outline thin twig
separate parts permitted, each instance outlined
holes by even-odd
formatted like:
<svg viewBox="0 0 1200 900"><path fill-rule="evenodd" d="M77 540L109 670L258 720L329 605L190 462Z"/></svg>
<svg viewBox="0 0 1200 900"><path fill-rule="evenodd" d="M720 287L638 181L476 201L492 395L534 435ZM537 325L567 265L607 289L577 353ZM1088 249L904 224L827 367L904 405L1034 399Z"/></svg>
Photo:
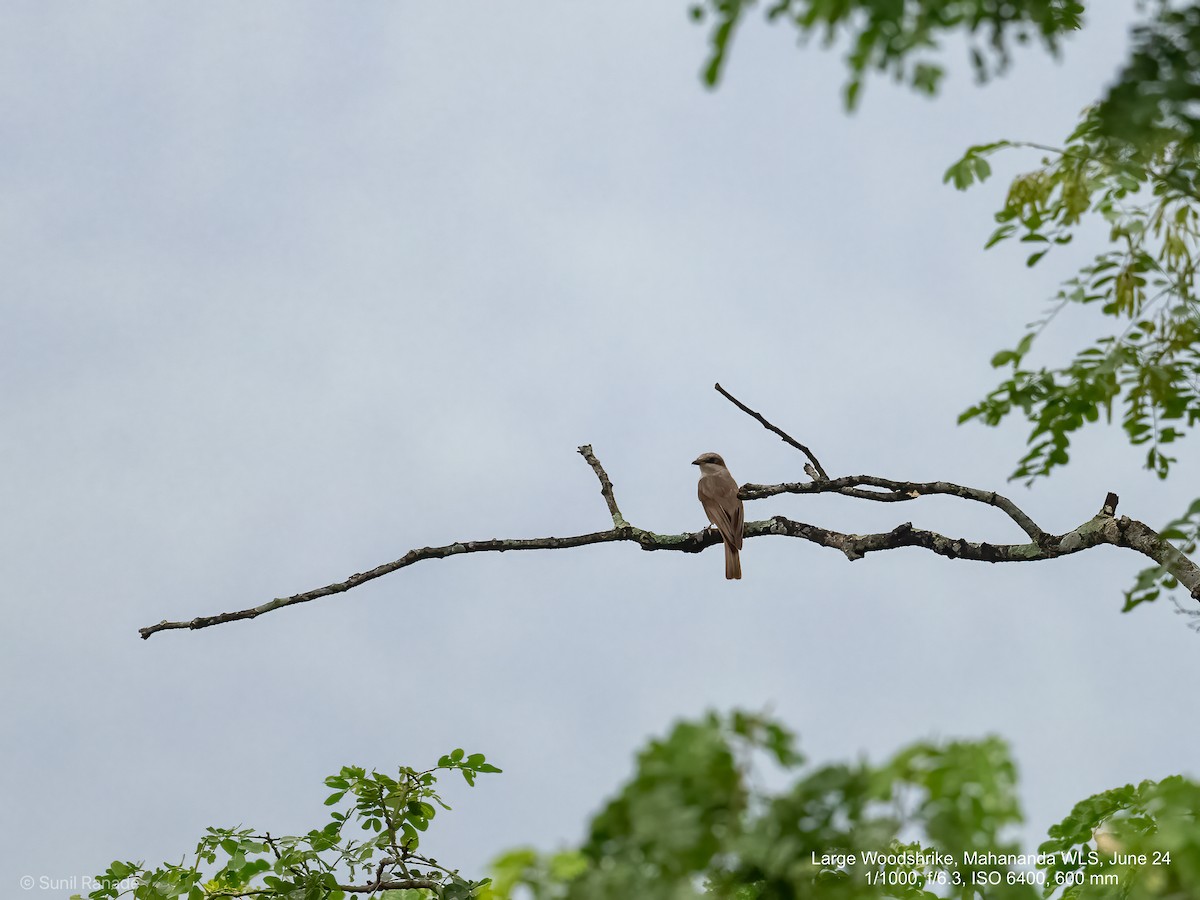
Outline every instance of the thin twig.
<svg viewBox="0 0 1200 900"><path fill-rule="evenodd" d="M740 409L758 421L766 428L781 437L782 440L804 453L816 470L821 480L829 480L829 477L811 450L771 423L760 414L743 404L724 389L716 382L715 389Z"/></svg>
<svg viewBox="0 0 1200 900"><path fill-rule="evenodd" d="M629 523L625 520L620 511L614 496L613 485L602 465L593 452L592 446L588 444L579 447L577 451L582 455L592 468L601 484L601 491L611 515L614 527L619 529L629 527Z"/></svg>

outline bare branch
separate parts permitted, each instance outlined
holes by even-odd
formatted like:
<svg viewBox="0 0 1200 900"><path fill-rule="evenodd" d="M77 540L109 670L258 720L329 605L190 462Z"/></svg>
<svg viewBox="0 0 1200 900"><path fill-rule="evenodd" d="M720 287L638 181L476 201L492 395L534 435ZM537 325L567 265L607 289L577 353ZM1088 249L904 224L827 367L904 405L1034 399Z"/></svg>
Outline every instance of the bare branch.
<svg viewBox="0 0 1200 900"><path fill-rule="evenodd" d="M478 541L458 542L445 546L414 549L395 561L383 564L366 572L355 573L344 580L305 592L272 600L255 607L179 622L165 621L139 629L139 633L144 639L159 631L184 628L193 630L244 619L251 619L277 609L344 592L390 573L426 559L438 559L465 553L537 549L562 549L609 541L628 540L625 531L612 530L563 538L552 537L528 539L495 539Z"/></svg>
<svg viewBox="0 0 1200 900"><path fill-rule="evenodd" d="M782 494L832 492L870 500L897 502L928 494L944 494L993 505L1007 513L1032 540L1023 544L994 544L953 538L904 523L885 533L862 535L847 534L781 517L746 523L745 539L771 535L794 537L837 550L853 561L869 553L905 547L921 547L948 558L992 562L1027 562L1052 559L1104 544L1133 549L1166 567L1194 599L1200 600L1200 568L1144 523L1115 515L1117 496L1109 493L1099 514L1060 536L1045 533L1011 501L992 492L941 482L905 482L863 475L809 484L747 485L741 491L746 500ZM721 542L720 534L708 529L693 533L659 534L627 524L616 508L609 479L589 447L578 448L596 471L614 521L624 523L609 530L572 536L519 539L491 539L415 549L396 560L339 582L245 609L181 621L165 621L138 630L143 640L160 631L179 629L195 630L237 620L250 619L271 611L339 593L418 562L468 553L570 548L602 543L631 542L648 551L667 550L694 553ZM859 485L882 488L887 492L862 490Z"/></svg>
<svg viewBox="0 0 1200 900"><path fill-rule="evenodd" d="M837 493L846 496L880 502L902 502L930 495L949 495L994 506L1006 514L1039 546L1048 538L1047 533L1009 499L992 491L986 491L942 481L932 482L907 482L866 475L859 475L805 483L787 483L775 485L744 484L740 490L740 496L745 500L761 499L780 494ZM860 486L882 488L886 491L861 490ZM1113 502L1111 515L1115 513L1116 495L1110 493Z"/></svg>
<svg viewBox="0 0 1200 900"><path fill-rule="evenodd" d="M611 515L614 527L618 529L630 526L620 512L615 499L612 483L603 467L593 452L592 446L588 444L578 448L578 452L582 455L592 468L601 484L601 491Z"/></svg>
<svg viewBox="0 0 1200 900"><path fill-rule="evenodd" d="M766 428L781 437L782 440L799 450L806 455L822 481L830 478L811 450L765 419L762 415L746 406L725 390L717 382L713 387L741 410L757 420Z"/></svg>

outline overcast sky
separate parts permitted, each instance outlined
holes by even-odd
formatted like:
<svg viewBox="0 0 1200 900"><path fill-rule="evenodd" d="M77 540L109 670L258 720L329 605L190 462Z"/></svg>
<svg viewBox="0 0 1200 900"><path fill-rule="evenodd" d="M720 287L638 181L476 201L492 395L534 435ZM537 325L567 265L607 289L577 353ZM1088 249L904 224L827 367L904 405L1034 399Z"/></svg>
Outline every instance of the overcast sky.
<svg viewBox="0 0 1200 900"><path fill-rule="evenodd" d="M1200 641L1166 603L1121 616L1119 591L1145 561L1111 547L1035 565L987 566L901 550L856 561L800 541L762 538L746 543L743 582L725 583L721 554L646 554L629 544L429 561L341 595L244 622L138 640L138 626L236 609L338 580L429 544L600 530L609 522L594 476L574 448L592 442L634 524L669 533L701 528L692 458L715 449L742 483L801 479L802 459L711 390L716 380L813 448L831 473L948 480L1010 492L1047 530L1065 531L1093 515L1110 489L1126 514L1160 525L1200 491L1193 461L1159 484L1113 426L1085 436L1067 469L1031 491L1004 481L1023 449L1023 428L955 427L955 416L996 381L987 359L1016 340L1078 256L1026 269L1020 247L982 252L1006 179L1038 157L1001 158L996 181L964 195L940 184L943 170L967 144L1004 137L1058 142L1122 58L1132 4L1102 4L1058 65L1037 50L1020 55L1012 75L981 90L958 63L941 99L931 102L876 79L852 118L840 106L840 54L796 49L791 34L755 22L740 33L724 86L711 94L698 83L707 40L678 3L452 4L112 0L93 4L17 0L0 9L0 418L3 577L2 894L24 874L62 878L100 871L113 859L179 860L208 825L243 824L291 834L324 820L322 778L344 764L425 766L456 745L484 752L506 771L469 790L448 781L454 811L435 822L431 850L471 873L515 843L551 848L580 838L587 815L628 775L634 750L677 717L736 706L774 709L816 761L886 755L913 739L1001 734L1015 745L1032 842L1088 793L1193 769L1200 721L1184 704L1200 674ZM1021 540L1020 531L997 511L934 498L900 508L826 496L752 502L747 520L779 514L858 533L907 521L978 540ZM1060 359L1093 323L1066 315L1044 341L1038 361Z"/></svg>

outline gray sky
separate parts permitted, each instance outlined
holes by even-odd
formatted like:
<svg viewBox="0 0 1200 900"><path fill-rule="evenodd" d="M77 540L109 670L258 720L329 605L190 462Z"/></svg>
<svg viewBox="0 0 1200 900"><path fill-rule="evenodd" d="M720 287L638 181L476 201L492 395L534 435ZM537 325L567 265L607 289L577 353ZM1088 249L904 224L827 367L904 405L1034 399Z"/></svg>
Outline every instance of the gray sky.
<svg viewBox="0 0 1200 900"><path fill-rule="evenodd" d="M503 847L577 840L586 817L625 775L642 740L707 707L773 707L815 760L888 754L912 739L1001 733L1015 744L1033 841L1089 792L1192 769L1200 720L1178 700L1200 675L1200 643L1166 604L1121 616L1119 590L1144 561L1108 547L1051 563L991 567L898 550L854 563L801 541L749 541L742 583L723 582L721 555L648 554L626 545L427 562L341 596L220 628L137 639L139 625L233 609L328 583L432 543L600 530L609 522L593 476L574 448L592 442L631 521L662 532L700 528L693 457L717 449L741 482L798 479L803 460L712 391L716 380L815 449L828 471L954 481L1001 490L1023 443L1023 428L955 427L955 415L993 385L990 354L1013 343L1077 256L1025 269L1020 248L980 251L1009 176L1037 157L1002 158L996 181L965 196L941 185L942 170L968 144L1005 136L1056 142L1111 75L1126 43L1127 4L1105 5L1057 66L1037 51L1023 55L1011 77L979 90L960 66L936 103L875 80L854 118L843 114L839 55L794 49L791 34L755 23L740 35L725 86L712 95L698 85L706 38L678 4L149 3L66 4L27 0L0 9L0 376L4 695L0 892L24 874L67 879L121 858L178 859L209 824L249 824L286 834L324 818L322 778L342 765L427 765L455 745L485 752L506 771L469 790L448 781L455 812L436 822L430 849L472 874ZM1061 532L1094 514L1108 489L1121 493L1121 512L1159 524L1199 492L1188 460L1167 485L1150 478L1114 426L1080 439L1071 467L1036 489L1006 488L1046 528ZM998 512L933 499L899 509L824 496L754 502L748 520L780 514L859 533L911 521L975 539L1021 539ZM1088 317L1065 318L1044 341L1043 361L1074 348Z"/></svg>

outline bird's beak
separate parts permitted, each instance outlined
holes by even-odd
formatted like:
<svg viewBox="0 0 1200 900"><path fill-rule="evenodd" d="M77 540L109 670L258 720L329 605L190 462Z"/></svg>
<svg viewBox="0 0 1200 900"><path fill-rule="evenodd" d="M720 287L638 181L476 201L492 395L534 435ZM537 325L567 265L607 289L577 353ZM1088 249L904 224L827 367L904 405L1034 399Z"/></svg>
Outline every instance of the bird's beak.
<svg viewBox="0 0 1200 900"><path fill-rule="evenodd" d="M699 457L690 464L695 465L700 465L701 461L700 458Z"/></svg>

